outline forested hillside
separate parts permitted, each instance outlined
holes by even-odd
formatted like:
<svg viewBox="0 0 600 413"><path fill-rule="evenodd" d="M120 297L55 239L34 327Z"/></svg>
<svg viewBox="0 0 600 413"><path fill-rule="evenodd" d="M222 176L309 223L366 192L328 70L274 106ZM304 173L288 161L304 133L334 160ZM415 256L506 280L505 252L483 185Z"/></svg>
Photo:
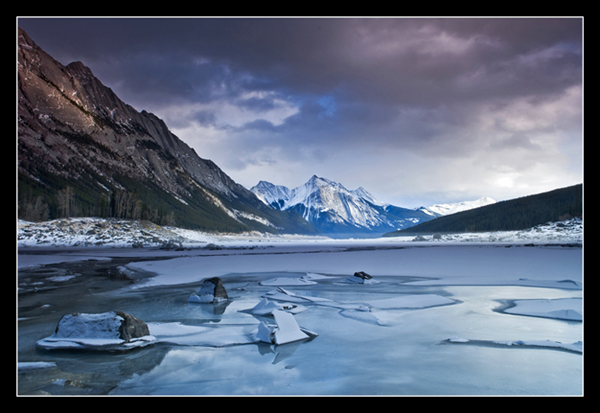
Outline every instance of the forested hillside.
<svg viewBox="0 0 600 413"><path fill-rule="evenodd" d="M573 186L511 200L503 201L490 205L438 218L407 229L385 234L384 236L396 236L423 233L450 233L521 230L551 221L559 221L575 217L582 217L582 183Z"/></svg>

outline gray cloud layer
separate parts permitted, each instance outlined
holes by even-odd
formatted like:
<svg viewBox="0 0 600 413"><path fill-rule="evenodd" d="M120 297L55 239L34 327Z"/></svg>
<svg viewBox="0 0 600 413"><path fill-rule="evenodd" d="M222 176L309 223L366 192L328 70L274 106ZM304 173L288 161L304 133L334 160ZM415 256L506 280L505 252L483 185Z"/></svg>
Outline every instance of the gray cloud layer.
<svg viewBox="0 0 600 413"><path fill-rule="evenodd" d="M582 182L582 18L488 18L406 19L400 18L318 19L20 19L18 24L43 48L63 63L81 59L128 104L156 113L203 157L211 158L238 182L250 187L261 179L296 187L316 173L352 187L364 186L382 200L403 205L471 199L485 195L504 199Z"/></svg>

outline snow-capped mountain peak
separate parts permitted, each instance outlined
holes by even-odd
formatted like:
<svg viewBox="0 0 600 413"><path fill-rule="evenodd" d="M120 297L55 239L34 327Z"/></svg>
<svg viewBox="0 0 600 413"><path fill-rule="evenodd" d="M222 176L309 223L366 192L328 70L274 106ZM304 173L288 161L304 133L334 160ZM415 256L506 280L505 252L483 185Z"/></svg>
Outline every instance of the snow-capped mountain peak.
<svg viewBox="0 0 600 413"><path fill-rule="evenodd" d="M389 205L380 202L361 186L355 190L349 190L340 183L314 175L306 183L293 189L276 185L263 181L251 189L262 201L274 208L285 210L292 210L296 212L309 222L326 233L375 233L390 228L404 228L434 217L421 211L417 211L396 207L388 208Z"/></svg>
<svg viewBox="0 0 600 413"><path fill-rule="evenodd" d="M277 209L282 209L285 202L290 198L291 194L290 189L284 186L278 186L266 181L260 181L256 186L252 188L252 192L264 203Z"/></svg>

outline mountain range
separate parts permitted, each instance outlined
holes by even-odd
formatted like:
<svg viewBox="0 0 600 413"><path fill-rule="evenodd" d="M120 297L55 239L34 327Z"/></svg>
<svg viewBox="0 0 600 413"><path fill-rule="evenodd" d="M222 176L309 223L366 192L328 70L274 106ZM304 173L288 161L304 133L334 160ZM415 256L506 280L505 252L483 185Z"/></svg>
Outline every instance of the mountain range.
<svg viewBox="0 0 600 413"><path fill-rule="evenodd" d="M348 190L341 184L325 178L314 175L304 184L292 189L265 181L261 181L255 186L250 189L261 200L272 208L284 211L295 211L321 232L333 236L341 237L350 236L376 236L394 230L408 228L420 223L429 221L437 217L458 211L476 207L495 202L490 198L483 198L477 201L454 204L440 204L429 207L423 207L416 209L408 209L380 202L364 188L360 187L355 190Z"/></svg>
<svg viewBox="0 0 600 413"><path fill-rule="evenodd" d="M546 192L503 201L443 216L428 222L421 223L410 228L388 233L383 236L400 236L416 234L453 233L501 231L524 230L548 223L568 220L574 218L583 218L583 184L575 185Z"/></svg>
<svg viewBox="0 0 600 413"><path fill-rule="evenodd" d="M124 102L81 62L72 62L65 66L43 51L23 30L18 29L18 123L18 217L23 220L38 221L66 217L90 217L147 220L158 224L214 232L233 232L256 231L274 233L325 234L333 237L374 236L415 226L420 227L442 218L459 216L466 210L481 210L500 204L487 197L474 201L409 209L380 202L363 188L348 190L341 184L322 177L312 176L305 184L293 189L262 181L249 190L234 181L212 161L200 157L194 150L172 133L160 118L144 110L140 112Z"/></svg>
<svg viewBox="0 0 600 413"><path fill-rule="evenodd" d="M18 29L18 217L34 221L69 216L91 216L149 220L158 223L210 231L235 232L254 230L274 232L316 233L315 229L293 211L282 211L267 207L252 192L235 182L212 161L200 158L195 151L171 132L163 121L151 113L137 110L120 100L114 92L93 75L92 70L79 61L64 66L42 50L23 30Z"/></svg>

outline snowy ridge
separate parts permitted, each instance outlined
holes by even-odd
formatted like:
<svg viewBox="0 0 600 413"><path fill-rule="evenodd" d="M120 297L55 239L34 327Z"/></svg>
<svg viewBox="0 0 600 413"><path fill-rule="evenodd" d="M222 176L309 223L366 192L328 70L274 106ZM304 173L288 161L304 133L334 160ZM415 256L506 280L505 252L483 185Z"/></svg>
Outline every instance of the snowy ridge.
<svg viewBox="0 0 600 413"><path fill-rule="evenodd" d="M455 203L451 203L435 204L431 206L427 207L421 207L418 209L435 216L441 216L448 215L496 203L496 201L489 197L483 197L473 201L467 201Z"/></svg>

